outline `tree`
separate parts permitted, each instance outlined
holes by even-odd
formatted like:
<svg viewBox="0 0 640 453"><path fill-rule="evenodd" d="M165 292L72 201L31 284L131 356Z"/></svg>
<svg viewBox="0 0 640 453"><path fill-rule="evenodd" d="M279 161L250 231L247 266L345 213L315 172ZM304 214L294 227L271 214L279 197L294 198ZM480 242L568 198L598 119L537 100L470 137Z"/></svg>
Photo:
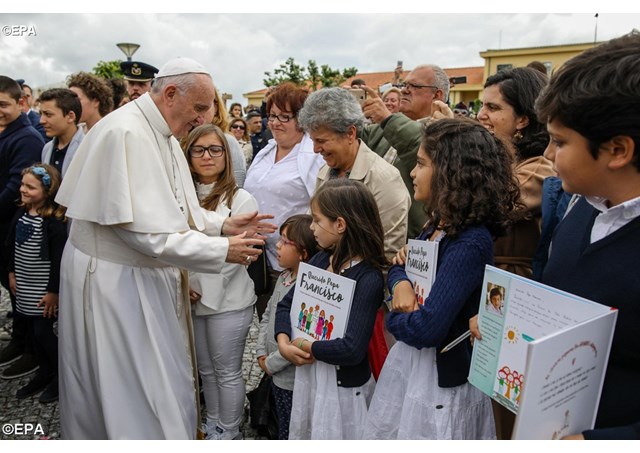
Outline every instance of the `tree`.
<svg viewBox="0 0 640 453"><path fill-rule="evenodd" d="M337 69L333 69L326 65L321 65L321 79L322 87L333 87L338 86L342 83L347 79L356 75L357 73L357 68L353 67L347 68L341 71Z"/></svg>
<svg viewBox="0 0 640 453"><path fill-rule="evenodd" d="M266 87L275 86L287 81L292 82L297 85L303 85L306 79L305 68L295 63L294 58L290 57L274 71L273 77L269 71L264 73L268 78L263 80Z"/></svg>
<svg viewBox="0 0 640 453"><path fill-rule="evenodd" d="M121 60L103 61L101 59L93 69L93 73L97 75L106 79L117 78L123 78L123 74L120 69Z"/></svg>
<svg viewBox="0 0 640 453"><path fill-rule="evenodd" d="M350 77L354 76L357 72L357 68L352 67L341 70L332 68L328 65L323 65L319 68L315 60L309 60L306 68L300 65L296 64L293 58L289 57L286 61L273 71L273 77L270 72L265 72L267 78L263 80L266 87L276 86L284 82L292 82L300 86L307 86L312 90L316 90L323 87L331 87L338 86Z"/></svg>

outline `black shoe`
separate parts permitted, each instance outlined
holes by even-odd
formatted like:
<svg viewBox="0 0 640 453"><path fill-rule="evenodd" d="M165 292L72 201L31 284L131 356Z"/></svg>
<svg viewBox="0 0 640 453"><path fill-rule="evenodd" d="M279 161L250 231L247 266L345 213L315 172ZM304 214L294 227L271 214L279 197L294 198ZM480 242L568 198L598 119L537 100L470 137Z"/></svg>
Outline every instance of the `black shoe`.
<svg viewBox="0 0 640 453"><path fill-rule="evenodd" d="M21 388L17 391L16 396L19 399L23 399L33 395L41 391L47 387L52 381L53 377L37 374L28 384Z"/></svg>
<svg viewBox="0 0 640 453"><path fill-rule="evenodd" d="M0 375L0 379L9 380L18 378L32 373L38 369L38 365L37 360L34 354L24 354L10 366L3 371Z"/></svg>
<svg viewBox="0 0 640 453"><path fill-rule="evenodd" d="M21 357L24 351L24 346L21 347L16 344L17 343L12 341L0 351L0 366L7 365L15 361Z"/></svg>
<svg viewBox="0 0 640 453"><path fill-rule="evenodd" d="M38 399L40 403L45 404L54 402L58 400L59 391L58 390L58 377L56 376L47 386L43 392Z"/></svg>

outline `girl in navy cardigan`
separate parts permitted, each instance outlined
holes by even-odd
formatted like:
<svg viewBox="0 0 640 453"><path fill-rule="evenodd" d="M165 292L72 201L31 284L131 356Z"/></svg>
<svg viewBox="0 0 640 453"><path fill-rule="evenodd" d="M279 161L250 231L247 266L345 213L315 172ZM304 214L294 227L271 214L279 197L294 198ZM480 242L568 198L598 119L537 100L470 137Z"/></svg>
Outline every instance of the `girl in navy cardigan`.
<svg viewBox="0 0 640 453"><path fill-rule="evenodd" d="M312 222L311 228L320 247L325 249L310 260L309 264L357 281L344 335L340 338L310 341L292 335L290 312L295 288L288 293L278 305L276 313L275 334L281 355L300 368L296 369L289 439L360 439L368 405L375 385L369 366L367 352L379 304L383 297L384 282L381 270L387 265L383 244L383 230L377 206L372 194L362 183L344 178L327 181L316 193L311 201ZM329 315L327 326L329 331L332 319Z"/></svg>
<svg viewBox="0 0 640 453"><path fill-rule="evenodd" d="M487 439L496 438L490 399L466 382L472 350L466 341L444 354L438 351L466 330L469 317L477 312L485 265L493 263L493 238L504 233L518 202L519 191L511 169L511 157L501 142L477 123L468 120L448 119L434 122L426 127L415 167L411 173L415 191L414 199L424 203L428 219L426 226L417 239L439 242L436 276L430 292L422 305L418 304L413 288L404 270L405 248L396 257L388 275L388 288L393 297L392 310L387 319L387 327L398 341L391 349L381 373L370 407L364 435L368 439Z"/></svg>

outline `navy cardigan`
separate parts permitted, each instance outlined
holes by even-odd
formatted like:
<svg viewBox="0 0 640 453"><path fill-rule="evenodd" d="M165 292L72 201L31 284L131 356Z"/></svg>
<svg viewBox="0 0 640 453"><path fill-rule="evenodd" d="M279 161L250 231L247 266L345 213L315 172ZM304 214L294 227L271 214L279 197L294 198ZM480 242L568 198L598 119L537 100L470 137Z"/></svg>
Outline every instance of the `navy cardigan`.
<svg viewBox="0 0 640 453"><path fill-rule="evenodd" d="M391 312L387 318L387 327L396 339L418 349L432 347L437 348L436 359L438 374L438 386L443 387L455 387L466 383L471 359L472 350L469 342L463 342L444 354L440 353L440 349L468 330L469 319L477 314L486 264L493 264L493 240L489 231L483 226L472 226L453 237L445 236L439 243L436 277L431 292L419 309L410 313ZM408 279L403 266L395 265L390 268L388 276L388 284L390 293L397 282ZM425 240L434 232L434 227L429 227L416 239Z"/></svg>
<svg viewBox="0 0 640 453"><path fill-rule="evenodd" d="M341 275L357 282L344 337L338 339L313 342L311 349L315 359L327 363L336 365L338 386L345 387L358 387L365 384L371 376L367 352L378 308L383 301L384 281L381 271L365 262L361 262L343 271ZM275 337L284 332L291 339L290 311L295 289L294 286L278 304L276 312L275 329ZM330 255L325 252L320 252L310 259L309 264L322 269L328 269Z"/></svg>

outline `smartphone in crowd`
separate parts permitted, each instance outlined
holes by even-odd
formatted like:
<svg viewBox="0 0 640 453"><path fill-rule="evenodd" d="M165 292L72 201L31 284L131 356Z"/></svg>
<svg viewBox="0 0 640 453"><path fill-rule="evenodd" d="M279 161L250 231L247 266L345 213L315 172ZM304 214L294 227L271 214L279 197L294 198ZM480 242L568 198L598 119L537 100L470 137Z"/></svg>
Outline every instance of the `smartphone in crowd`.
<svg viewBox="0 0 640 453"><path fill-rule="evenodd" d="M356 99L362 105L365 100L367 99L367 95L366 91L360 88L353 88L349 89L350 92Z"/></svg>

